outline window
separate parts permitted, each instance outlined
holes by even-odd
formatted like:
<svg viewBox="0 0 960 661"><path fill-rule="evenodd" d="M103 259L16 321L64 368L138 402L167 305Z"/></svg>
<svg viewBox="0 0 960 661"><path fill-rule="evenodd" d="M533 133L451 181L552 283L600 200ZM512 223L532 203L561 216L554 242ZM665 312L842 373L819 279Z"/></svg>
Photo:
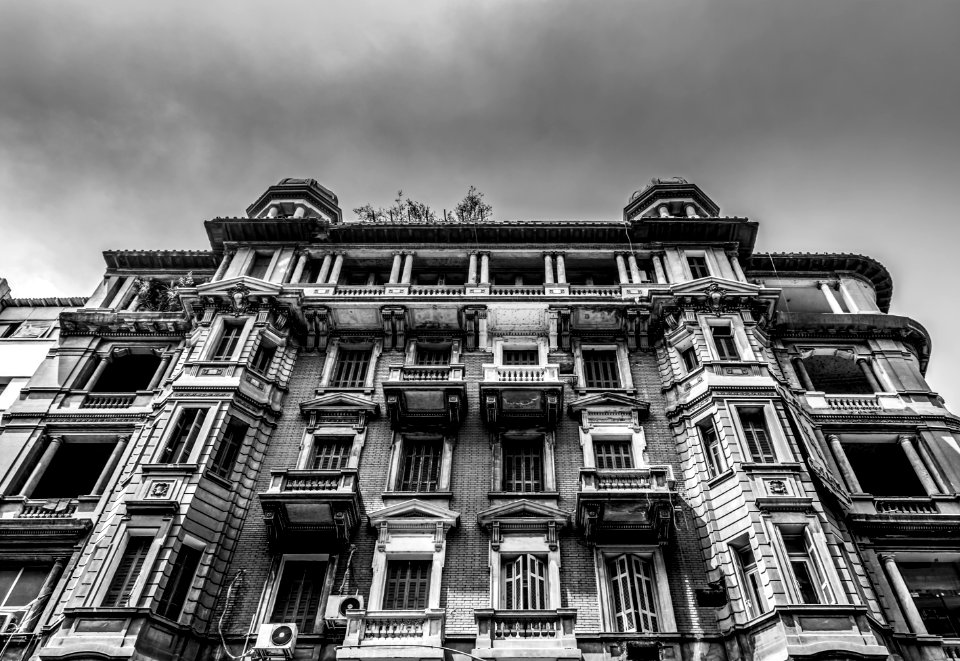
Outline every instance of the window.
<svg viewBox="0 0 960 661"><path fill-rule="evenodd" d="M898 561L896 563L907 585L924 624L930 634L951 638L960 638L960 564L956 561L940 556L924 560L920 558L910 562Z"/></svg>
<svg viewBox="0 0 960 661"><path fill-rule="evenodd" d="M503 348L502 353L502 364L505 366L516 366L539 365L539 352L537 348L529 349L513 349Z"/></svg>
<svg viewBox="0 0 960 661"><path fill-rule="evenodd" d="M105 607L119 607L136 606L136 603L130 603L133 591L144 567L145 559L153 541L153 537L139 535L129 537L107 590L106 594L101 605Z"/></svg>
<svg viewBox="0 0 960 661"><path fill-rule="evenodd" d="M152 352L138 353L127 353L128 349L123 349L109 357L100 359L108 361L95 383L87 387L92 392L119 393L129 393L146 390L150 384L161 363L161 358Z"/></svg>
<svg viewBox="0 0 960 661"><path fill-rule="evenodd" d="M710 328L718 359L722 361L739 361L741 358L735 340L732 327L730 323L723 323L725 324L713 325Z"/></svg>
<svg viewBox="0 0 960 661"><path fill-rule="evenodd" d="M510 492L539 492L543 490L543 442L508 442L503 451L503 491Z"/></svg>
<svg viewBox="0 0 960 661"><path fill-rule="evenodd" d="M740 546L731 546L731 551L736 567L741 589L741 596L743 600L748 618L752 619L762 614L767 610L760 579L759 571L753 551L748 542Z"/></svg>
<svg viewBox="0 0 960 661"><path fill-rule="evenodd" d="M247 274L250 278L265 279L269 268L273 260L273 252L268 252L264 253L256 252L254 256Z"/></svg>
<svg viewBox="0 0 960 661"><path fill-rule="evenodd" d="M841 440L843 452L851 465L863 492L879 497L926 497L927 493L906 456L902 446L894 439L887 440L882 437L875 442L850 443Z"/></svg>
<svg viewBox="0 0 960 661"><path fill-rule="evenodd" d="M426 345L418 344L416 347L416 364L422 366L445 366L450 363L451 351L451 346L441 347L433 345Z"/></svg>
<svg viewBox="0 0 960 661"><path fill-rule="evenodd" d="M88 442L81 436L65 439L56 450L35 486L28 496L37 499L72 498L88 495L93 495L101 474L106 466L115 447L116 442Z"/></svg>
<svg viewBox="0 0 960 661"><path fill-rule="evenodd" d="M659 629L652 562L640 556L632 554L622 554L609 559L607 569L611 587L612 611L618 632L657 632Z"/></svg>
<svg viewBox="0 0 960 661"><path fill-rule="evenodd" d="M226 480L231 474L244 442L248 429L248 424L234 420L229 423L212 461L209 472Z"/></svg>
<svg viewBox="0 0 960 661"><path fill-rule="evenodd" d="M763 408L738 408L737 412L746 445L752 461L762 463L776 463L777 459L772 439L768 430Z"/></svg>
<svg viewBox="0 0 960 661"><path fill-rule="evenodd" d="M370 362L371 352L369 348L345 348L341 346L338 349L330 386L336 388L359 388L364 387Z"/></svg>
<svg viewBox="0 0 960 661"><path fill-rule="evenodd" d="M173 429L159 458L159 463L187 463L208 412L208 408L182 408Z"/></svg>
<svg viewBox="0 0 960 661"><path fill-rule="evenodd" d="M315 625L319 613L327 564L320 561L289 561L284 561L281 579L278 587L271 617L272 623L295 623L301 633L310 634L315 632Z"/></svg>
<svg viewBox="0 0 960 661"><path fill-rule="evenodd" d="M409 491L432 492L438 489L443 449L442 439L428 440L420 440L404 439L402 445L403 456L400 469L398 491Z"/></svg>
<svg viewBox="0 0 960 661"><path fill-rule="evenodd" d="M705 256L701 255L687 255L687 262L693 279L697 279L709 277L710 273Z"/></svg>
<svg viewBox="0 0 960 661"><path fill-rule="evenodd" d="M781 527L780 532L786 552L794 585L801 603L810 604L834 603L833 591L820 560L809 526L800 527Z"/></svg>
<svg viewBox="0 0 960 661"><path fill-rule="evenodd" d="M223 327L221 335L215 347L214 353L210 359L217 361L231 359L236 349L243 331L243 323L225 321Z"/></svg>
<svg viewBox="0 0 960 661"><path fill-rule="evenodd" d="M251 369L263 375L267 375L276 353L277 347L261 341L250 365Z"/></svg>
<svg viewBox="0 0 960 661"><path fill-rule="evenodd" d="M163 596L158 606L158 614L174 621L179 621L189 591L197 571L202 555L202 551L182 543L176 563L172 565L173 570L164 591Z"/></svg>
<svg viewBox="0 0 960 661"><path fill-rule="evenodd" d="M2 615L11 614L15 617L14 627L21 626L33 600L38 596L50 571L50 566L34 565L21 565L5 562L3 568L0 568L0 622L4 621Z"/></svg>
<svg viewBox="0 0 960 661"><path fill-rule="evenodd" d="M595 460L597 469L626 469L633 468L633 461L631 449L631 441L623 440L594 440Z"/></svg>
<svg viewBox="0 0 960 661"><path fill-rule="evenodd" d="M697 424L697 429L703 448L711 476L715 476L725 471L727 467L725 458L719 440L716 428L712 420L709 418Z"/></svg>
<svg viewBox="0 0 960 661"><path fill-rule="evenodd" d="M620 382L617 351L613 349L584 349L582 354L585 385L586 388L601 388L608 389L621 387Z"/></svg>
<svg viewBox="0 0 960 661"><path fill-rule="evenodd" d="M546 562L544 558L531 554L523 554L512 558L508 557L502 559L502 568L501 607L505 609L518 610L542 610L546 608L547 599L546 578Z"/></svg>
<svg viewBox="0 0 960 661"><path fill-rule="evenodd" d="M354 440L352 437L326 437L314 436L314 452L311 464L311 468L315 470L340 470L347 467L348 462Z"/></svg>
<svg viewBox="0 0 960 661"><path fill-rule="evenodd" d="M429 591L431 567L431 562L427 560L392 560L387 562L387 573L383 603L383 610L421 610L426 609Z"/></svg>
<svg viewBox="0 0 960 661"><path fill-rule="evenodd" d="M696 349L692 345L679 351L680 357L685 369L688 373L694 371L699 365Z"/></svg>

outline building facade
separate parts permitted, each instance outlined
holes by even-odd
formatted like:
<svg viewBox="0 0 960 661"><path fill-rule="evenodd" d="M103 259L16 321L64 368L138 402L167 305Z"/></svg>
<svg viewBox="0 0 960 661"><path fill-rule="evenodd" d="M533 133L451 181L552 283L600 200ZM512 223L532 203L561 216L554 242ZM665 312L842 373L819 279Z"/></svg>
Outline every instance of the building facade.
<svg viewBox="0 0 960 661"><path fill-rule="evenodd" d="M726 214L697 186L676 178L655 180L632 196L617 221L500 221L479 217L345 221L336 196L312 179L285 179L265 191L241 217L205 221L211 248L200 251L108 251L103 281L89 299L4 299L0 313L1 374L17 372L0 433L0 659L205 661L241 658L746 661L752 659L960 659L960 423L924 381L931 339L917 321L888 313L893 286L887 269L871 258L846 254L761 254L754 251L758 223ZM29 367L17 342L43 342Z"/></svg>

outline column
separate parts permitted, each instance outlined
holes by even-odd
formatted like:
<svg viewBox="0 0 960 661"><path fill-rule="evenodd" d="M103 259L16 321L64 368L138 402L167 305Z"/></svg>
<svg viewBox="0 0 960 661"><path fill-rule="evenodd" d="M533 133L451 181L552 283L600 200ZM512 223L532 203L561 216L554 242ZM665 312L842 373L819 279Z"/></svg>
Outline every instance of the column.
<svg viewBox="0 0 960 661"><path fill-rule="evenodd" d="M642 283L642 278L639 267L637 262L636 257L632 252L628 256L628 262L631 275L634 283Z"/></svg>
<svg viewBox="0 0 960 661"><path fill-rule="evenodd" d="M483 252L479 254L481 259L480 276L480 280L479 284L489 284L489 252Z"/></svg>
<svg viewBox="0 0 960 661"><path fill-rule="evenodd" d="M156 388L166 372L172 357L170 353L164 353L161 357L160 363L151 380L147 387L147 390L152 390Z"/></svg>
<svg viewBox="0 0 960 661"><path fill-rule="evenodd" d="M101 495L119 465L120 460L130 438L130 436L120 436L112 452L91 492L92 495Z"/></svg>
<svg viewBox="0 0 960 661"><path fill-rule="evenodd" d="M268 210L267 214L267 218L276 218L278 215L278 207L275 205L271 205Z"/></svg>
<svg viewBox="0 0 960 661"><path fill-rule="evenodd" d="M655 272L657 282L665 284L669 282L663 262L663 253L655 253L653 256L653 261Z"/></svg>
<svg viewBox="0 0 960 661"><path fill-rule="evenodd" d="M812 383L803 363L802 357L794 357L792 360L794 370L803 388L807 391L815 391L816 389Z"/></svg>
<svg viewBox="0 0 960 661"><path fill-rule="evenodd" d="M848 459L843 449L842 444L838 436L831 434L826 437L843 478L851 492L856 493L863 493L862 488Z"/></svg>
<svg viewBox="0 0 960 661"><path fill-rule="evenodd" d="M20 494L29 498L52 461L57 451L63 442L63 436L50 436L47 445L40 459L34 468L25 484L20 490Z"/></svg>
<svg viewBox="0 0 960 661"><path fill-rule="evenodd" d="M938 487L938 492L945 494L951 493L950 487L939 471L937 465L929 451L926 443L922 438L918 438L916 442L916 448L925 466Z"/></svg>
<svg viewBox="0 0 960 661"><path fill-rule="evenodd" d="M32 603L27 613L25 613L18 629L18 633L31 633L36 626L37 622L48 602L61 576L66 563L65 559L57 557L51 568L37 596Z"/></svg>
<svg viewBox="0 0 960 661"><path fill-rule="evenodd" d="M832 313L840 314L844 313L836 299L830 286L827 282L819 282L818 285L820 289L827 301Z"/></svg>
<svg viewBox="0 0 960 661"><path fill-rule="evenodd" d="M729 261L734 272L738 280L742 282L746 282L747 281L744 273L740 265L737 253L735 252L727 253Z"/></svg>
<svg viewBox="0 0 960 661"><path fill-rule="evenodd" d="M315 282L317 284L325 284L327 280L332 262L332 257L329 253L323 256L321 267Z"/></svg>
<svg viewBox="0 0 960 661"><path fill-rule="evenodd" d="M410 252L407 252L404 258L403 269L400 284L411 284L414 253Z"/></svg>
<svg viewBox="0 0 960 661"><path fill-rule="evenodd" d="M395 284L399 282L402 257L400 252L395 252L393 255L393 261L389 278L388 284Z"/></svg>
<svg viewBox="0 0 960 661"><path fill-rule="evenodd" d="M302 275L308 260L308 255L304 253L299 255L295 268L290 280L291 285L301 282Z"/></svg>
<svg viewBox="0 0 960 661"><path fill-rule="evenodd" d="M618 273L620 284L630 284L630 280L623 254L621 253L616 253L615 257Z"/></svg>
<svg viewBox="0 0 960 661"><path fill-rule="evenodd" d="M337 284L343 264L343 253L341 252L336 254L329 276L328 284Z"/></svg>
<svg viewBox="0 0 960 661"><path fill-rule="evenodd" d="M231 262L235 252L226 252L215 274L212 279L212 281L217 281L222 279Z"/></svg>
<svg viewBox="0 0 960 661"><path fill-rule="evenodd" d="M167 372L163 375L162 380L166 380L167 378L171 378L174 370L176 366L183 351L183 348L178 348L172 356L168 366Z"/></svg>
<svg viewBox="0 0 960 661"><path fill-rule="evenodd" d="M305 217L305 208L301 206L297 206L292 217L296 219Z"/></svg>
<svg viewBox="0 0 960 661"><path fill-rule="evenodd" d="M937 486L916 450L911 436L905 435L901 435L898 440L911 466L914 470L924 489L927 495L937 495L940 493Z"/></svg>
<svg viewBox="0 0 960 661"><path fill-rule="evenodd" d="M565 268L565 258L562 253L558 253L555 258L556 262L556 282L559 284L567 284L567 278Z"/></svg>
<svg viewBox="0 0 960 661"><path fill-rule="evenodd" d="M88 379L84 385L84 389L88 391L93 388L104 372L111 360L110 356L97 355L98 362L96 367L89 379Z"/></svg>
<svg viewBox="0 0 960 661"><path fill-rule="evenodd" d="M543 257L544 259L544 284L554 284L553 262L552 257L549 253L545 253Z"/></svg>
<svg viewBox="0 0 960 661"><path fill-rule="evenodd" d="M469 253L469 260L467 284L469 285L473 285L477 283L477 276L478 266L476 253Z"/></svg>
<svg viewBox="0 0 960 661"><path fill-rule="evenodd" d="M848 310L852 313L860 313L860 308L856 303L848 288L842 280L839 283L839 290Z"/></svg>
<svg viewBox="0 0 960 661"><path fill-rule="evenodd" d="M866 358L858 358L856 361L858 366L861 370L874 392L885 392L885 389L881 385L877 379L870 364L870 359Z"/></svg>
<svg viewBox="0 0 960 661"><path fill-rule="evenodd" d="M878 556L884 568L893 591L908 624L914 633L924 635L928 633L919 612L911 596L910 591L897 567L894 554L882 554Z"/></svg>

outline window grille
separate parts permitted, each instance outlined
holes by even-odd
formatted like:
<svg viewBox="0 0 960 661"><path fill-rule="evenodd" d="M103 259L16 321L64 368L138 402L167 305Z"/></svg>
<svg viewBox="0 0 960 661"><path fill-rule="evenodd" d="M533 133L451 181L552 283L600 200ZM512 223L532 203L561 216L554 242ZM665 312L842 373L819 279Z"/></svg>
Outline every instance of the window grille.
<svg viewBox="0 0 960 661"><path fill-rule="evenodd" d="M504 348L502 352L503 362L503 366L512 366L539 365L539 353L538 349L510 349Z"/></svg>
<svg viewBox="0 0 960 661"><path fill-rule="evenodd" d="M512 444L503 450L503 490L510 492L540 492L543 487L543 453L542 442L536 443L526 443Z"/></svg>
<svg viewBox="0 0 960 661"><path fill-rule="evenodd" d="M633 461L631 449L631 443L628 441L598 441L594 440L594 446L596 463L596 467L600 469L624 469L633 468Z"/></svg>
<svg viewBox="0 0 960 661"><path fill-rule="evenodd" d="M338 351L332 379L330 386L336 388L359 388L365 385L371 354L370 349L348 349L340 347Z"/></svg>
<svg viewBox="0 0 960 661"><path fill-rule="evenodd" d="M658 632L659 628L655 591L655 584L652 563L648 560L632 554L624 554L612 558L608 563L608 568L612 591L613 613L618 632Z"/></svg>
<svg viewBox="0 0 960 661"><path fill-rule="evenodd" d="M383 610L424 610L427 605L431 568L431 562L424 560L388 561L387 568L387 576L384 594Z"/></svg>
<svg viewBox="0 0 960 661"><path fill-rule="evenodd" d="M620 382L618 360L616 350L585 350L583 354L583 367L585 379L585 388L620 388Z"/></svg>
<svg viewBox="0 0 960 661"><path fill-rule="evenodd" d="M346 468L353 442L353 438L343 437L331 438L327 437L315 436L314 456L312 462L312 468L316 470L338 470Z"/></svg>
<svg viewBox="0 0 960 661"><path fill-rule="evenodd" d="M404 439L402 445L403 454L400 471L399 491L407 491L432 492L438 490L440 469L442 458L442 440L438 439L425 441Z"/></svg>

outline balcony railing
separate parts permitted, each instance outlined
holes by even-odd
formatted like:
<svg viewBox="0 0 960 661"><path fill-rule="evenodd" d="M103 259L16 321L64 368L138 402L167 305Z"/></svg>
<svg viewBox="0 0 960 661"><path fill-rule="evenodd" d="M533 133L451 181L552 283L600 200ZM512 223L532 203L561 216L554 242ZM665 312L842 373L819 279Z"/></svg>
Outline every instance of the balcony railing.
<svg viewBox="0 0 960 661"><path fill-rule="evenodd" d="M514 296L541 296L545 293L542 285L492 285L489 293L493 296L501 296L505 297Z"/></svg>
<svg viewBox="0 0 960 661"><path fill-rule="evenodd" d="M430 382L453 381L462 381L464 377L464 366L460 363L450 365L431 366L411 365L391 365L387 381L400 382L404 381L411 382Z"/></svg>
<svg viewBox="0 0 960 661"><path fill-rule="evenodd" d="M369 611L359 610L347 612L347 628L344 640L344 647L387 645L391 646L402 645L440 645L445 611L441 609L426 609L411 611Z"/></svg>
<svg viewBox="0 0 960 661"><path fill-rule="evenodd" d="M478 626L477 649L520 647L577 648L574 632L577 608L561 608L549 610L509 610L475 609L475 618Z"/></svg>
<svg viewBox="0 0 960 661"><path fill-rule="evenodd" d="M874 502L877 514L937 514L939 511L936 504L931 500L927 498L876 498Z"/></svg>
<svg viewBox="0 0 960 661"><path fill-rule="evenodd" d="M78 408L114 409L121 408L129 408L136 402L137 396L137 392L132 393L86 393Z"/></svg>
<svg viewBox="0 0 960 661"><path fill-rule="evenodd" d="M69 500L62 501L38 502L24 502L20 510L15 517L19 518L40 519L71 518L76 512L78 506L76 502Z"/></svg>
<svg viewBox="0 0 960 661"><path fill-rule="evenodd" d="M546 365L499 366L495 365L483 365L484 382L511 383L526 383L559 382L559 366L554 364Z"/></svg>
<svg viewBox="0 0 960 661"><path fill-rule="evenodd" d="M463 285L410 285L410 295L441 296L460 296L464 294L465 288Z"/></svg>
<svg viewBox="0 0 960 661"><path fill-rule="evenodd" d="M272 470L272 479L269 491L273 493L304 492L322 492L326 491L345 492L353 492L356 487L356 470L350 469L332 470L302 469Z"/></svg>
<svg viewBox="0 0 960 661"><path fill-rule="evenodd" d="M385 286L381 285L337 285L334 294L336 296L348 297L367 296L379 296L385 294Z"/></svg>
<svg viewBox="0 0 960 661"><path fill-rule="evenodd" d="M585 468L581 469L581 490L586 491L668 491L674 486L674 480L671 466L650 466L627 469L607 469Z"/></svg>
<svg viewBox="0 0 960 661"><path fill-rule="evenodd" d="M846 411L870 411L879 410L882 408L876 395L827 395L824 397L829 408Z"/></svg>
<svg viewBox="0 0 960 661"><path fill-rule="evenodd" d="M617 285L615 286L599 285L595 286L591 285L570 285L570 295L574 296L583 297L616 298L621 298L621 287Z"/></svg>
<svg viewBox="0 0 960 661"><path fill-rule="evenodd" d="M830 394L812 391L804 394L807 405L814 410L827 410L842 413L855 413L885 411L900 411L906 408L906 404L898 393L852 394Z"/></svg>

